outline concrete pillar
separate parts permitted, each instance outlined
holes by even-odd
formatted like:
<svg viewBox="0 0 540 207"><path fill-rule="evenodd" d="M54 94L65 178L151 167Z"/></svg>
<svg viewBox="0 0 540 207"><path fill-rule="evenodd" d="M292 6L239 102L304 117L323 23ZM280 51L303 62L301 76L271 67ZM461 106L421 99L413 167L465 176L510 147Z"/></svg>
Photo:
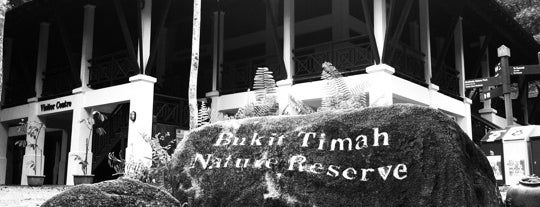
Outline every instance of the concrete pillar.
<svg viewBox="0 0 540 207"><path fill-rule="evenodd" d="M438 85L431 83L428 86L429 93L430 99L429 105L432 109L433 108L437 109L438 107L435 101L437 94L439 90L440 89Z"/></svg>
<svg viewBox="0 0 540 207"><path fill-rule="evenodd" d="M295 65L293 60L294 56L293 52L295 43L295 0L284 0L284 7L283 40L283 58L285 66L285 69L287 73L287 77L286 81L291 84L292 84L295 71Z"/></svg>
<svg viewBox="0 0 540 207"><path fill-rule="evenodd" d="M374 0L374 14L374 34L377 47L379 56L382 60L384 51L386 34L387 26L387 9L386 0Z"/></svg>
<svg viewBox="0 0 540 207"><path fill-rule="evenodd" d="M454 30L454 37L455 59L455 68L459 74L459 93L460 97L465 98L466 98L465 91L465 61L464 57L463 36L462 21L462 17L459 17L458 22Z"/></svg>
<svg viewBox="0 0 540 207"><path fill-rule="evenodd" d="M420 43L421 51L424 55L424 75L426 83L429 84L431 83L432 72L431 51L430 25L429 14L429 0L419 0L419 9L420 31Z"/></svg>
<svg viewBox="0 0 540 207"><path fill-rule="evenodd" d="M459 117L457 121L457 122L465 133L469 136L470 139L473 139L472 134L472 124L471 111L470 107L472 104L472 100L468 98L465 97L463 103L464 103L463 108L464 106L464 112L463 117Z"/></svg>
<svg viewBox="0 0 540 207"><path fill-rule="evenodd" d="M42 94L43 85L44 73L46 71L47 63L48 48L49 34L49 30L50 24L46 22L42 22L40 25L39 41L38 46L37 62L36 66L35 83L35 91L36 95L35 97L39 98Z"/></svg>
<svg viewBox="0 0 540 207"><path fill-rule="evenodd" d="M73 175L82 175L83 173L82 168L78 161L74 159L76 155L84 159L86 152L86 140L90 135L91 130L85 123L81 123L81 120L84 120L90 117L90 112L86 109L81 107L77 107L73 109L73 114L71 136L71 140L70 149L67 160L67 166L66 185L73 185ZM88 155L88 161L89 165L87 166L88 174L91 174L92 162L91 141L88 147L89 150ZM84 103L81 100L80 103Z"/></svg>
<svg viewBox="0 0 540 207"><path fill-rule="evenodd" d="M93 44L95 13L95 6L89 4L84 6L83 35L82 39L81 60L80 75L81 85L81 89L84 90L88 89L88 86L90 77L89 68L92 65L87 61L92 59L93 48Z"/></svg>
<svg viewBox="0 0 540 207"><path fill-rule="evenodd" d="M141 19L142 41L142 45L143 53L142 51L143 60L143 64L140 64L140 49L138 50L138 54L137 59L140 65L143 65L144 70L145 69L150 55L151 35L152 12L152 0L144 0L143 5L144 7L142 8L141 15ZM143 71L144 75L145 71Z"/></svg>
<svg viewBox="0 0 540 207"><path fill-rule="evenodd" d="M367 67L366 70L369 76L370 84L368 91L369 93L369 106L388 106L393 104L392 81L391 83L392 77L395 72L394 68L385 64L378 64L380 65L375 65Z"/></svg>
<svg viewBox="0 0 540 207"><path fill-rule="evenodd" d="M223 44L224 40L223 36L224 32L224 18L225 12L221 11L217 11L213 13L214 20L213 31L213 61L212 84L212 91L210 92L210 96L208 94L207 97L218 95L219 95L219 81L220 74L223 69L222 67L223 63L223 48L224 50Z"/></svg>
<svg viewBox="0 0 540 207"><path fill-rule="evenodd" d="M8 130L7 126L1 123L0 124L0 185L6 184L6 180L7 160L7 152L8 134Z"/></svg>
<svg viewBox="0 0 540 207"><path fill-rule="evenodd" d="M21 185L27 185L27 175L43 175L44 161L45 158L43 154L44 146L45 133L46 127L37 115L39 108L38 102L34 101L28 104L29 109L27 122L29 127L26 128L27 132L31 127L35 127L39 128L41 124L43 126L39 134L37 135L36 140L32 137L27 133L26 137L26 141L30 144L36 143L36 141L38 146L37 150L31 148L27 146L25 149L25 154L23 158L23 165L21 181ZM36 172L30 167L30 163L34 163L36 166Z"/></svg>
<svg viewBox="0 0 540 207"><path fill-rule="evenodd" d="M130 174L133 173L133 168L130 167L135 163L149 168L152 163L152 151L150 145L144 140L143 136L152 137L153 104L154 86L156 79L152 77L144 75L137 75L129 78L130 81L133 86L133 91L136 91L130 100L130 117L133 112L135 116L135 120L129 120L128 139L128 145L126 151L126 174Z"/></svg>

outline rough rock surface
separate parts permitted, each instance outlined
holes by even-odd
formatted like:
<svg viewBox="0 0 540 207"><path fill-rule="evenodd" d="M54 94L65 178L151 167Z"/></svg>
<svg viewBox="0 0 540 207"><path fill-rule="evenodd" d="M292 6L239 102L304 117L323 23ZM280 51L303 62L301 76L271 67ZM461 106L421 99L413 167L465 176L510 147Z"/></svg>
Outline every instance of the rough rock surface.
<svg viewBox="0 0 540 207"><path fill-rule="evenodd" d="M182 202L188 202L193 206L399 206L502 206L500 197L491 168L486 158L457 124L441 112L425 107L410 105L395 105L388 107L378 107L365 109L316 113L303 116L287 116L255 118L220 122L199 128L181 142L173 157L175 173L179 176L179 190L172 194Z"/></svg>
<svg viewBox="0 0 540 207"><path fill-rule="evenodd" d="M116 180L106 181L94 184L85 184L75 186L51 198L41 205L45 207L50 206L75 206L79 207L102 206L171 206L180 206L180 203L168 193L156 187L131 179L122 178Z"/></svg>

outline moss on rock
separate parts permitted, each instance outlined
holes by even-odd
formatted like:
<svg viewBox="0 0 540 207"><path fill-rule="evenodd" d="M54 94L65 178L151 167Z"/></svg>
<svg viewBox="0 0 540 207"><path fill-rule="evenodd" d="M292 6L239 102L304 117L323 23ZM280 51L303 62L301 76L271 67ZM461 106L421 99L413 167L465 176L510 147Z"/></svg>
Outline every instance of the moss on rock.
<svg viewBox="0 0 540 207"><path fill-rule="evenodd" d="M121 178L116 180L106 181L94 184L85 184L75 186L51 198L41 205L45 207L50 206L76 206L78 207L103 206L180 206L179 200L177 200L168 193L156 187L141 182L136 180L124 178Z"/></svg>
<svg viewBox="0 0 540 207"><path fill-rule="evenodd" d="M182 141L173 156L173 169L179 179L178 190L172 194L182 202L190 202L192 206L473 206L497 206L502 204L490 165L485 157L458 125L444 114L431 108L411 105L394 105L387 107L378 107L361 110L351 110L324 112L301 116L287 116L254 118L221 122L198 128Z"/></svg>

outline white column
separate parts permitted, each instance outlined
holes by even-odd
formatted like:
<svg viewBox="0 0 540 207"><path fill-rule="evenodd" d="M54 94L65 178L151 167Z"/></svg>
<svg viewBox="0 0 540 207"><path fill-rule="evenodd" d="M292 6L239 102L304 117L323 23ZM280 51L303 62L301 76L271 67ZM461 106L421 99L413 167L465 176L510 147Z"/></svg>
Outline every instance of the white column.
<svg viewBox="0 0 540 207"><path fill-rule="evenodd" d="M393 79L392 74L395 73L395 69L392 67L385 64L378 64L380 65L375 65L367 67L366 71L370 77L369 78L369 82L370 86L368 87L369 97L369 106L388 106L393 104L392 79Z"/></svg>
<svg viewBox="0 0 540 207"><path fill-rule="evenodd" d="M144 140L143 136L152 137L153 104L154 86L156 79L152 77L144 75L137 75L130 78L130 81L133 86L133 90L137 92L132 95L130 102L130 113L135 113L135 121L129 120L128 139L128 145L126 151L126 174L129 174L133 172L129 165L137 163L149 168L152 163L151 156L152 158L152 151L149 144Z"/></svg>
<svg viewBox="0 0 540 207"><path fill-rule="evenodd" d="M464 57L463 36L462 21L462 17L459 17L458 22L455 29L454 30L454 37L455 59L455 64L456 68L455 68L459 73L459 91L460 97L464 98L466 97L465 92L465 61Z"/></svg>
<svg viewBox="0 0 540 207"><path fill-rule="evenodd" d="M472 134L472 124L471 111L470 107L472 104L472 100L468 98L464 97L463 105L464 109L464 112L463 117L459 117L457 121L460 126L464 132L468 135L470 139L473 139Z"/></svg>
<svg viewBox="0 0 540 207"><path fill-rule="evenodd" d="M348 23L349 17L349 0L333 0L332 3L332 22L333 20L332 28L332 32L333 40L340 40L347 39L349 36L349 21Z"/></svg>
<svg viewBox="0 0 540 207"><path fill-rule="evenodd" d="M36 96L37 98L41 97L42 94L44 73L46 69L47 65L48 42L49 40L49 30L50 24L46 22L42 22L40 25L39 41L37 58L35 82L35 88Z"/></svg>
<svg viewBox="0 0 540 207"><path fill-rule="evenodd" d="M37 142L38 148L36 151L29 147L25 147L25 154L23 158L23 165L21 181L21 185L27 185L27 175L43 175L44 161L45 158L43 154L45 134L46 126L44 126L41 131L37 136ZM38 128L40 123L43 123L37 115L37 113L39 110L39 106L38 102L32 102L28 104L28 124ZM36 141L32 137L27 134L26 137L26 141L29 143L35 143ZM29 163L33 162L36 166L36 172L35 174Z"/></svg>
<svg viewBox="0 0 540 207"><path fill-rule="evenodd" d="M420 30L420 44L421 50L424 55L424 75L426 83L429 84L431 83L432 72L431 51L430 29L429 10L429 0L419 0L419 8Z"/></svg>
<svg viewBox="0 0 540 207"><path fill-rule="evenodd" d="M144 3L144 7L141 12L141 23L142 37L143 59L143 69L144 67L146 70L146 65L148 61L150 53L151 37L151 21L152 21L151 17L152 13L151 14L152 8L152 0L144 0L143 5ZM138 54L137 59L140 65L140 54L140 50L138 50ZM143 73L145 72L144 70Z"/></svg>
<svg viewBox="0 0 540 207"><path fill-rule="evenodd" d="M80 74L81 86L81 90L85 90L88 89L89 79L89 69L91 65L88 61L92 59L93 48L93 44L95 13L95 6L89 4L84 6L83 34L82 38L81 61Z"/></svg>
<svg viewBox="0 0 540 207"><path fill-rule="evenodd" d="M429 83L428 88L429 92L429 96L430 100L429 105L432 109L433 108L437 109L438 107L436 103L436 101L438 94L439 89L440 89L438 85L431 83Z"/></svg>
<svg viewBox="0 0 540 207"><path fill-rule="evenodd" d="M73 108L73 112L70 150L67 159L67 166L66 185L73 185L73 175L83 175L82 168L78 161L74 159L75 155L79 156L84 159L86 152L86 140L89 136L91 131L85 123L81 123L81 121L90 117L90 112L84 108L80 107ZM87 168L88 174L91 174L93 153L91 151L91 146L90 144L88 155L88 164ZM82 105L83 101L78 101Z"/></svg>
<svg viewBox="0 0 540 207"><path fill-rule="evenodd" d="M284 7L283 40L283 58L287 74L287 78L283 84L292 84L295 70L294 66L295 66L293 59L294 55L292 51L294 50L295 38L295 12L294 14L295 6L295 0L284 0Z"/></svg>
<svg viewBox="0 0 540 207"><path fill-rule="evenodd" d="M374 0L374 34L379 56L382 60L385 44L385 40L387 25L387 20L386 18L387 14L386 10L387 8L386 4L386 0Z"/></svg>
<svg viewBox="0 0 540 207"><path fill-rule="evenodd" d="M217 11L213 13L214 22L213 29L213 61L212 84L212 91L206 94L207 97L219 96L218 85L218 79L220 71L222 71L223 59L223 41L224 17L225 13L222 11Z"/></svg>
<svg viewBox="0 0 540 207"><path fill-rule="evenodd" d="M6 180L7 160L7 150L8 134L8 130L7 126L1 123L0 124L0 185L6 184Z"/></svg>
<svg viewBox="0 0 540 207"><path fill-rule="evenodd" d="M65 185L66 177L66 171L67 161L68 157L66 157L67 152L67 148L68 148L67 144L69 137L69 136L66 130L62 130L62 138L60 152L60 157L59 168L58 172L59 172L58 180L58 184L61 185Z"/></svg>

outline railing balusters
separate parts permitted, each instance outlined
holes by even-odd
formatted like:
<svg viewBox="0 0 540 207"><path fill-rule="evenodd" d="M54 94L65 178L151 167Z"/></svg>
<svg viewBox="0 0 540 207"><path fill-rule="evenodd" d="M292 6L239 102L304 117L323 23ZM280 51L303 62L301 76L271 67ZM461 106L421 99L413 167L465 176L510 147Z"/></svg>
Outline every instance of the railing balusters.
<svg viewBox="0 0 540 207"><path fill-rule="evenodd" d="M118 84L127 83L130 76L134 75L138 73L137 65L134 60L130 59L126 51L117 52L94 58L92 60L88 60L93 64L90 68L90 78L89 85L93 88L100 88L112 86Z"/></svg>
<svg viewBox="0 0 540 207"><path fill-rule="evenodd" d="M154 105L153 109L158 123L161 123L175 125L185 128L189 128L189 115L188 100L184 98L169 96L161 94L155 94L154 99Z"/></svg>

